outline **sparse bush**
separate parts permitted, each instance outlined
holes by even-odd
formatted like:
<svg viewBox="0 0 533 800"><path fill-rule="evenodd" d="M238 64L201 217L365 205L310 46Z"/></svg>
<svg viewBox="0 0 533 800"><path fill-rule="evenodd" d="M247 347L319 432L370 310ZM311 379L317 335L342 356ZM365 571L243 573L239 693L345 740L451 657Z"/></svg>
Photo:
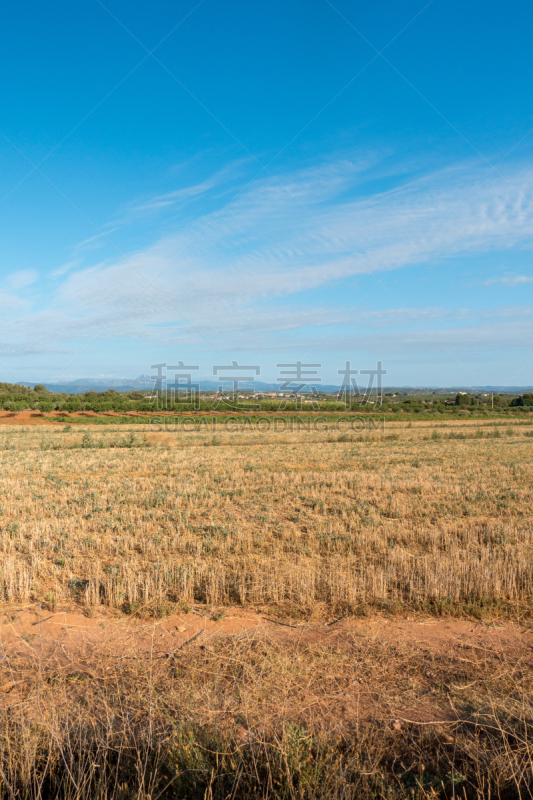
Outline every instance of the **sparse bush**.
<svg viewBox="0 0 533 800"><path fill-rule="evenodd" d="M90 448L94 447L94 442L90 432L85 432L82 438L82 442L81 446L86 449L90 449Z"/></svg>

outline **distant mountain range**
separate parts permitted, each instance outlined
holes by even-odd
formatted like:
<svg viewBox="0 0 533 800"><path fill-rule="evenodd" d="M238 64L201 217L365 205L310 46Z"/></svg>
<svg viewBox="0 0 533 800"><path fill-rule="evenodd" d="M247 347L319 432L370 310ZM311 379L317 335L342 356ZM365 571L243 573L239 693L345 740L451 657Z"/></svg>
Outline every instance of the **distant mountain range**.
<svg viewBox="0 0 533 800"><path fill-rule="evenodd" d="M102 392L112 389L118 392L129 392L135 390L145 392L154 388L155 382L149 375L140 375L137 379L119 378L89 378L60 383L51 383L44 381L34 383L26 382L20 382L26 386L33 386L40 382L50 391L56 393L81 394L90 391ZM475 386L471 387L459 386L446 388L428 387L383 387L383 393L400 393L407 392L411 395L432 393L447 394L460 391L473 392L487 392L519 394L533 391L533 386L496 386ZM281 391L279 383L269 383L257 381L247 381L243 379L239 384L240 389L249 391L268 392ZM199 379L200 391L215 391L220 388L227 388L232 386L232 381L215 381L207 379ZM321 392L336 394L341 388L337 385L322 385L317 382L317 389ZM361 390L364 391L365 386L361 384Z"/></svg>
<svg viewBox="0 0 533 800"><path fill-rule="evenodd" d="M49 383L45 381L39 382L52 392L75 394L90 391L102 392L111 389L120 392L127 392L136 390L145 392L154 388L156 382L148 376L142 375L135 379L120 378L116 379L79 379L74 381L57 384ZM239 380L239 388L248 391L266 392L281 391L279 383L267 383L259 381L243 380ZM196 381L193 376L192 383L199 383L201 391L215 391L220 388L233 387L233 381L222 380L218 381L203 379ZM320 391L328 393L337 393L340 387L333 385L322 385L318 382L317 387ZM21 385L34 386L36 383L21 382ZM168 387L173 386L173 381L168 381Z"/></svg>

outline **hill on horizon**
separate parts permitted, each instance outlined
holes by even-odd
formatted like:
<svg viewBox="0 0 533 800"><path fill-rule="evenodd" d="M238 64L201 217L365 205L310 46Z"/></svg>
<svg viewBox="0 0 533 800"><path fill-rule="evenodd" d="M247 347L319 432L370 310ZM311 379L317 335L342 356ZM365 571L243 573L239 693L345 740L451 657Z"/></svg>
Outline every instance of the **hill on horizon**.
<svg viewBox="0 0 533 800"><path fill-rule="evenodd" d="M156 382L148 375L142 374L135 379L125 378L84 378L58 383L52 383L45 381L37 381L33 382L21 381L20 385L31 387L41 384L49 391L55 393L82 394L88 391L104 392L113 389L118 392L143 391L152 390ZM383 386L383 392L406 392L424 394L435 392L439 394L449 394L462 391L471 392L487 392L519 394L533 391L533 386L513 386L487 385L483 386L423 387L419 386ZM280 391L280 384L272 382L248 381L243 379L239 384L241 389L249 391L254 390L261 392ZM232 386L233 381L216 381L204 378L198 381L201 391L214 391L219 388ZM337 393L340 389L339 385L323 384L318 383L317 387L319 391L327 393ZM169 381L167 385L171 386L173 381ZM362 385L361 390L366 388Z"/></svg>

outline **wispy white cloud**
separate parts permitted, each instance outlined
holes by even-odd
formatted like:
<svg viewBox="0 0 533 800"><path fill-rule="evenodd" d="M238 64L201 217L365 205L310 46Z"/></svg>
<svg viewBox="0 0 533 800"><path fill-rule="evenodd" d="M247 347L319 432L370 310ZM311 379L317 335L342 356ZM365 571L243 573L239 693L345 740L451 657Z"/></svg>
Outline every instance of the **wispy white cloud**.
<svg viewBox="0 0 533 800"><path fill-rule="evenodd" d="M0 308L3 314L11 311L15 312L28 307L28 303L24 300L15 295L1 291L0 292Z"/></svg>
<svg viewBox="0 0 533 800"><path fill-rule="evenodd" d="M175 212L189 206L196 200L206 195L219 197L229 191L229 186L242 177L242 169L248 160L239 160L219 170L207 179L200 182L182 186L169 192L136 200L126 205L108 225L114 230L137 223L144 218L152 217L163 211L167 211L171 209Z"/></svg>
<svg viewBox="0 0 533 800"><path fill-rule="evenodd" d="M13 291L17 291L37 282L39 276L37 270L33 269L25 269L9 274L4 280L5 284Z"/></svg>
<svg viewBox="0 0 533 800"><path fill-rule="evenodd" d="M107 236L118 226L138 225L143 216L173 208L173 216L165 218L166 233L143 249L125 253L125 257L82 267L77 257L54 273L59 280L55 297L47 313L22 315L10 334L20 343L49 341L50 347L98 335L104 338L129 337L146 341L199 342L203 336L261 348L270 335L300 331L312 341L309 329L333 325L354 326L354 336L365 335L362 329L405 329L397 341L410 348L424 341L422 334L405 332L411 324L430 329L425 341L428 347L440 337L452 346L454 334L442 328L450 322L479 324L478 345L491 341L482 311L436 308L400 308L348 313L361 299L352 287L343 309L320 294L344 279L371 274L378 280L389 271L417 265L426 271L450 258L512 247L531 248L533 241L533 169L517 166L508 183L470 163L407 181L396 175L393 188L370 193L367 184L377 165L375 156L331 162L282 176L263 178L250 185L225 207L212 199L225 195L225 183L233 177L230 170L205 181L134 203L105 228ZM192 217L188 202L207 196L215 209ZM517 336L528 315L523 311L524 322L508 321L506 331ZM79 252L102 242L97 235L81 244ZM529 284L530 278L520 276L503 280ZM310 302L309 292L321 298Z"/></svg>
<svg viewBox="0 0 533 800"><path fill-rule="evenodd" d="M4 325L11 324L13 320L22 313L27 312L30 304L26 298L20 297L17 293L31 285L38 280L38 273L34 270L28 269L11 273L4 278L2 283L7 290L0 289L0 309Z"/></svg>
<svg viewBox="0 0 533 800"><path fill-rule="evenodd" d="M118 226L107 222L98 233L78 243L75 249L75 255L78 256L88 252L100 249L106 246L108 237L118 230ZM79 260L78 258L73 260Z"/></svg>
<svg viewBox="0 0 533 800"><path fill-rule="evenodd" d="M72 269L80 265L83 261L79 258L68 261L57 268L51 273L52 277L60 277L62 276Z"/></svg>
<svg viewBox="0 0 533 800"><path fill-rule="evenodd" d="M349 350L361 353L372 351L378 353L381 357L401 355L417 355L429 352L438 355L470 355L482 352L489 354L510 349L530 353L530 342L533 336L533 320L505 320L496 326L487 322L483 323L428 329L411 328L404 331L395 332L393 336L388 332L375 333L370 337L365 333L336 334L325 338L318 336L308 337L301 343L308 348L308 353L322 353ZM294 342L290 345L294 350Z"/></svg>
<svg viewBox="0 0 533 800"><path fill-rule="evenodd" d="M487 280L483 282L483 286L489 286L494 284L498 284L511 287L518 286L526 284L533 283L533 276L517 275L519 276L514 276L494 277Z"/></svg>

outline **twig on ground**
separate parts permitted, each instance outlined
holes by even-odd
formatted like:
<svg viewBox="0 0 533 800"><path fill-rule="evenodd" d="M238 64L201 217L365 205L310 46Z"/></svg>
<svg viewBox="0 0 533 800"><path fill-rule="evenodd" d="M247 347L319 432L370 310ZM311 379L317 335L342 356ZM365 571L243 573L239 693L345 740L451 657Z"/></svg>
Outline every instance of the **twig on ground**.
<svg viewBox="0 0 533 800"><path fill-rule="evenodd" d="M297 628L298 626L272 619L264 617L263 618L264 620L269 621L275 624L292 628Z"/></svg>

